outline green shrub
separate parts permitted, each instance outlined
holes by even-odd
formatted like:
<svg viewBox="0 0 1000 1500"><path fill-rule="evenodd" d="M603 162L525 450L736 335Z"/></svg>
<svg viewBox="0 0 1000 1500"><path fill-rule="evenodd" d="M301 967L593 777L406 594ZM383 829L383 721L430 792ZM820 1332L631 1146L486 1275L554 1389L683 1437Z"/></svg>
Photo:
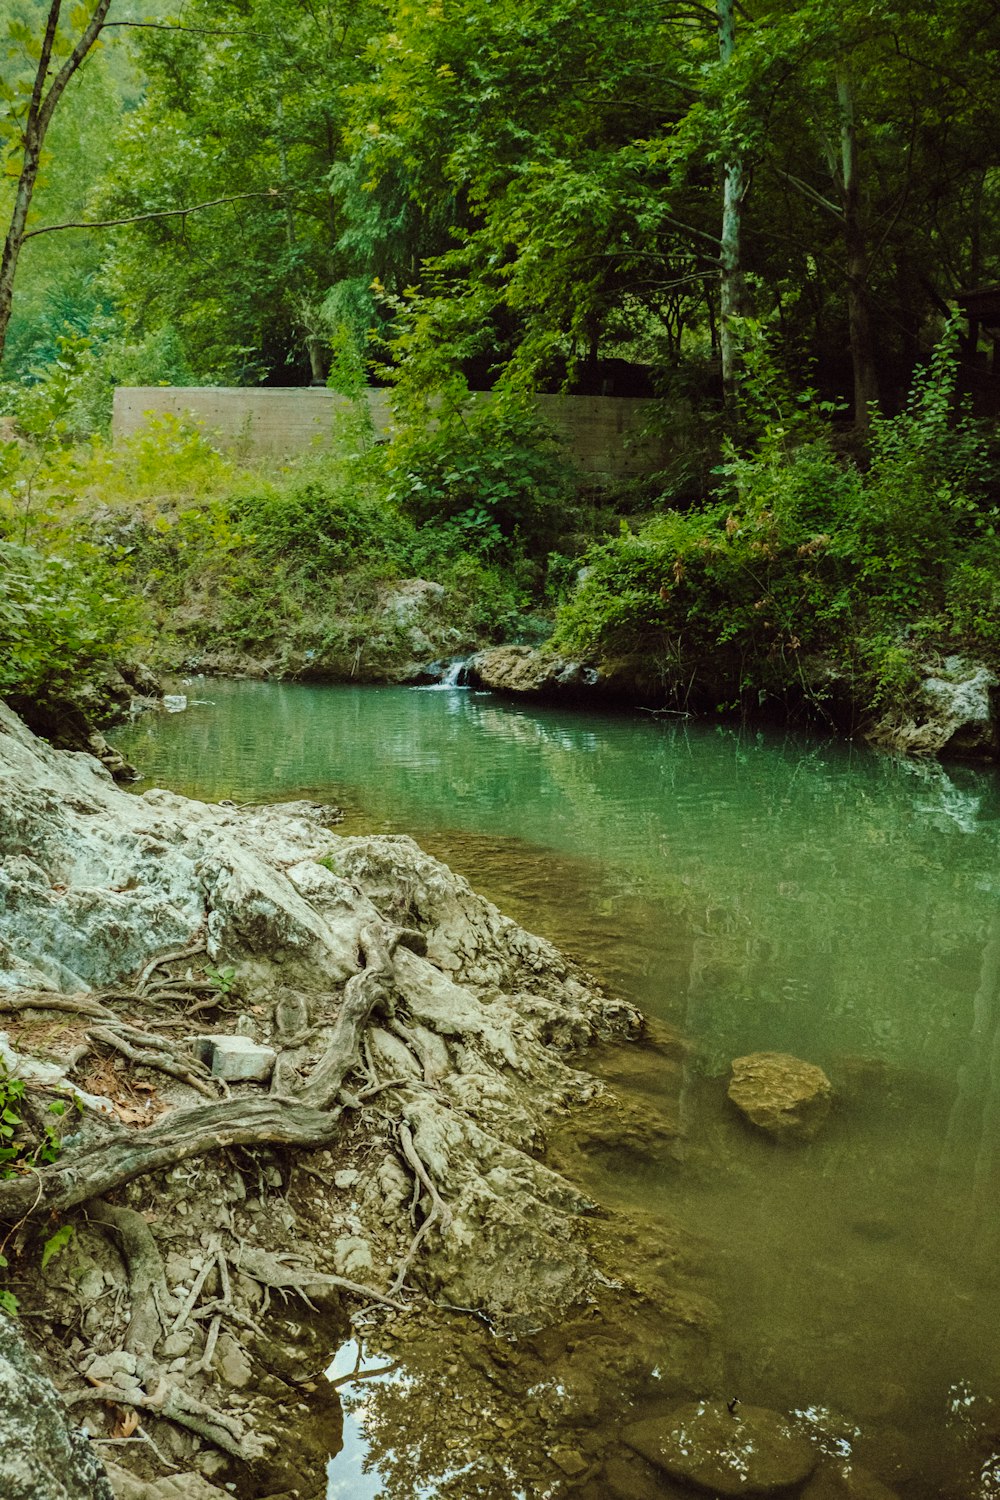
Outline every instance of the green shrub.
<svg viewBox="0 0 1000 1500"><path fill-rule="evenodd" d="M386 475L389 499L420 525L451 526L475 550L497 557L522 552L544 556L566 528L566 513L572 493L570 469L553 436L526 407L506 395L478 401L461 390L455 395L445 395L424 422L412 416L388 447Z"/></svg>
<svg viewBox="0 0 1000 1500"><path fill-rule="evenodd" d="M103 558L94 550L85 560L43 556L35 550L0 541L0 693L17 693L40 701L74 693L82 684L97 682L115 660L134 648L139 634L140 611Z"/></svg>
<svg viewBox="0 0 1000 1500"><path fill-rule="evenodd" d="M758 421L751 451L727 450L716 497L690 513L666 511L633 534L623 526L621 535L588 551L581 581L559 611L553 645L574 654L639 655L655 665L675 688L696 677L716 683L727 701L758 700L792 689L810 694L802 664L805 653L821 653L850 671L869 709L903 703L917 681L917 649L923 641L958 641L992 659L1000 658L1000 546L988 490L988 467L982 435L966 417L954 414L955 356L950 334L914 387L902 414L875 422L869 468L839 456L809 409L780 403Z"/></svg>

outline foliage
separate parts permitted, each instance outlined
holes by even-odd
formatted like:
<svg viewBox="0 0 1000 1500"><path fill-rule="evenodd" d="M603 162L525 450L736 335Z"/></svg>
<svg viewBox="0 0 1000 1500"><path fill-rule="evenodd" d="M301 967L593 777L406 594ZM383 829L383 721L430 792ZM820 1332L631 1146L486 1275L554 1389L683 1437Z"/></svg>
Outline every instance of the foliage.
<svg viewBox="0 0 1000 1500"><path fill-rule="evenodd" d="M99 550L78 544L76 559L42 555L39 551L0 540L0 693L26 696L39 701L54 700L98 683L116 658L129 654L138 637L138 609Z"/></svg>
<svg viewBox="0 0 1000 1500"><path fill-rule="evenodd" d="M24 1080L9 1071L5 1063L0 1058L0 1178L8 1178L16 1175L27 1165L55 1162L61 1150L59 1122L65 1113L65 1102L59 1098L48 1104L47 1114L54 1118L43 1123L41 1139L37 1141L19 1139L24 1124L22 1106L25 1090Z"/></svg>
<svg viewBox="0 0 1000 1500"><path fill-rule="evenodd" d="M442 526L478 555L497 558L523 551L543 557L566 528L566 513L572 491L570 469L558 446L527 405L507 393L476 402L460 377L454 377L444 389L437 387L420 415L410 410L406 424L399 429L387 451L388 498L421 525Z"/></svg>
<svg viewBox="0 0 1000 1500"><path fill-rule="evenodd" d="M953 340L947 337L917 381L902 414L876 422L870 466L865 469L836 453L810 402L790 405L779 389L748 453L729 448L716 498L686 514L668 510L639 529L593 547L585 558L584 580L560 611L554 645L576 653L637 654L655 662L675 694L717 683L720 706L757 705L777 696L797 695L817 705L830 670L816 670L821 655L833 673L849 672L872 711L904 701L915 680L917 646L923 640L948 641L997 659L1000 652L1000 542L987 486L988 468L982 435L968 419L953 419L956 362ZM767 407L766 375L758 393L760 411Z"/></svg>

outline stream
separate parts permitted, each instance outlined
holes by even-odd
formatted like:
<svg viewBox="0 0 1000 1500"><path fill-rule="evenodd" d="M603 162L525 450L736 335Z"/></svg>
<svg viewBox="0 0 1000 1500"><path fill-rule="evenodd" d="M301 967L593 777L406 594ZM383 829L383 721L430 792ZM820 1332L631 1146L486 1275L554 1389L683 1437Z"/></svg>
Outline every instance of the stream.
<svg viewBox="0 0 1000 1500"><path fill-rule="evenodd" d="M194 679L177 686L186 710L146 716L114 740L151 783L206 800L264 801L303 797L344 807L343 833L408 832L524 925L542 934L691 1043L682 1066L661 1082L682 1125L679 1148L662 1161L630 1153L596 1164L588 1188L611 1206L661 1216L666 1236L680 1223L697 1241L706 1291L722 1312L723 1395L815 1419L907 1500L983 1500L1000 1495L1000 1212L1000 780L993 771L893 760L844 743L665 718L508 704L465 689L350 688ZM834 1115L815 1142L789 1150L749 1131L724 1099L730 1060L756 1050L787 1051L825 1068L838 1095ZM378 1467L356 1431L330 1470L330 1497L358 1500L381 1493ZM463 1492L427 1478L425 1496Z"/></svg>

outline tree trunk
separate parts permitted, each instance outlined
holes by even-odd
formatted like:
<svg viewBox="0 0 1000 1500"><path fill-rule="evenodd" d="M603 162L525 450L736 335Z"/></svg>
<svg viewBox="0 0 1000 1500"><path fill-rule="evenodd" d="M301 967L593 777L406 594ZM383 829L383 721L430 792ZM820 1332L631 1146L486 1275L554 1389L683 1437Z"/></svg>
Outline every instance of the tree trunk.
<svg viewBox="0 0 1000 1500"><path fill-rule="evenodd" d="M726 162L724 174L722 226L720 240L720 311L719 334L724 404L730 425L735 426L738 419L738 349L734 321L745 312L745 285L743 276L741 243L744 176L742 157L734 152ZM720 60L724 65L730 62L735 50L735 0L717 0Z"/></svg>
<svg viewBox="0 0 1000 1500"><path fill-rule="evenodd" d="M879 392L871 324L866 237L861 219L857 144L854 114L853 88L845 71L837 75L837 93L840 118L841 156L841 192L846 263L846 283L850 346L853 371L855 426L859 433L867 434L870 428L872 411L878 407Z"/></svg>

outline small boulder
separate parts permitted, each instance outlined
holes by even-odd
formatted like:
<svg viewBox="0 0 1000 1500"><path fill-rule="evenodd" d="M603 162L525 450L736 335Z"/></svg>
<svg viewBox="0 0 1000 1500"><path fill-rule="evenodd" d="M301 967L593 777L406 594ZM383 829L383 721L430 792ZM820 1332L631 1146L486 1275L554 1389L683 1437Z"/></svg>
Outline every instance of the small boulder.
<svg viewBox="0 0 1000 1500"><path fill-rule="evenodd" d="M828 1116L833 1094L829 1079L819 1067L786 1054L762 1052L734 1059L728 1097L751 1123L779 1139L812 1139Z"/></svg>
<svg viewBox="0 0 1000 1500"><path fill-rule="evenodd" d="M778 1413L766 1409L738 1404L732 1412L726 1403L701 1401L677 1408L664 1417L645 1420L626 1429L622 1436L628 1446L670 1477L719 1496L762 1496L777 1493L804 1482L814 1471L818 1456L815 1447Z"/></svg>

